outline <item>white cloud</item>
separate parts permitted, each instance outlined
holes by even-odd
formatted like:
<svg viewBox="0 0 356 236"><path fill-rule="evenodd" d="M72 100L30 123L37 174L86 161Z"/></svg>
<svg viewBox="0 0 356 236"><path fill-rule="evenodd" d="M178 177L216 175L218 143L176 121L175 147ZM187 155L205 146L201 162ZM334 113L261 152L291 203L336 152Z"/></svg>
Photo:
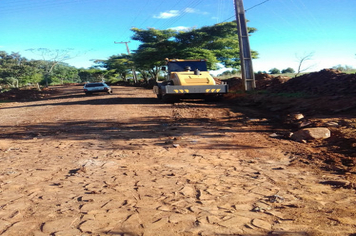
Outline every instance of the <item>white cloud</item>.
<svg viewBox="0 0 356 236"><path fill-rule="evenodd" d="M178 10L168 10L170 11L162 12L157 16L158 15L154 15L154 18L162 19L166 19L178 16L180 15Z"/></svg>
<svg viewBox="0 0 356 236"><path fill-rule="evenodd" d="M206 12L202 12L202 11L191 8L185 8L185 9L181 11L175 10L171 10L163 12L159 12L161 13L159 15L155 15L152 17L159 19L168 19L174 17L176 17L182 14L182 13L197 14L209 14Z"/></svg>
<svg viewBox="0 0 356 236"><path fill-rule="evenodd" d="M195 9L191 8L188 8L184 9L184 12L189 13L194 13L197 11Z"/></svg>
<svg viewBox="0 0 356 236"><path fill-rule="evenodd" d="M177 31L190 31L188 30L192 29L192 27L179 26L170 28L169 29Z"/></svg>

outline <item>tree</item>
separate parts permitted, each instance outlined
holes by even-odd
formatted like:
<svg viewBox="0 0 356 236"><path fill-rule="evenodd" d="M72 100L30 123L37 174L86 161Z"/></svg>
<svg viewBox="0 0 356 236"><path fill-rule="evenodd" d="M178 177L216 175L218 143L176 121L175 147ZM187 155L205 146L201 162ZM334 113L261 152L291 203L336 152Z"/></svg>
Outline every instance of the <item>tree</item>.
<svg viewBox="0 0 356 236"><path fill-rule="evenodd" d="M281 73L279 69L275 68L273 68L269 70L269 73L272 74L280 74Z"/></svg>
<svg viewBox="0 0 356 236"><path fill-rule="evenodd" d="M343 66L340 64L335 66L334 66L331 68L339 70L343 72L346 72L354 69L353 68L352 66L348 66L348 65Z"/></svg>
<svg viewBox="0 0 356 236"><path fill-rule="evenodd" d="M78 55L71 55L73 49L63 49L65 50L57 49L53 50L46 48L39 48L35 49L27 49L27 51L30 51L35 54L41 56L44 61L48 61L50 63L46 64L48 65L45 69L45 76L44 74L45 80L45 86L48 87L49 83L48 81L55 66L60 63L73 58Z"/></svg>
<svg viewBox="0 0 356 236"><path fill-rule="evenodd" d="M109 73L106 71L101 69L95 68L89 68L91 69L86 69L80 70L78 74L80 78L81 82L94 82L103 81L105 77L106 73Z"/></svg>
<svg viewBox="0 0 356 236"><path fill-rule="evenodd" d="M146 71L154 78L158 81L158 75L160 72L160 66L164 63L164 59L167 58L172 57L172 53L176 51L177 43L172 40L178 33L173 30L160 30L152 28L149 28L146 30L135 28L130 29L135 33L131 38L134 40L140 41L141 43L137 50L134 51L133 60L135 64L136 69L141 72Z"/></svg>
<svg viewBox="0 0 356 236"><path fill-rule="evenodd" d="M77 82L79 82L78 69L74 68L76 67L71 66L66 63L60 62L62 63L58 63L56 67L53 70L53 72L51 76L52 80L53 83L53 79L55 83L65 84L64 83L64 81L66 81L70 83Z"/></svg>
<svg viewBox="0 0 356 236"><path fill-rule="evenodd" d="M131 55L123 54L117 54L119 55L114 55L110 57L106 60L97 60L93 61L97 64L97 67L104 68L111 74L115 74L120 76L122 80L127 80L127 77L132 74L132 69L134 66L134 62L132 61L132 57Z"/></svg>
<svg viewBox="0 0 356 236"><path fill-rule="evenodd" d="M311 68L313 65L308 66L303 69L302 68L304 67L302 67L305 62L312 59L312 58L314 54L312 51L311 53L305 54L302 56L297 56L297 58L299 61L297 72L295 75L296 78L300 73L305 71Z"/></svg>
<svg viewBox="0 0 356 236"><path fill-rule="evenodd" d="M4 51L0 51L0 80L4 83L8 84L11 87L17 88L24 84L28 83L31 76L37 73L36 69L32 66L30 61L23 57L18 53L14 53L8 54Z"/></svg>
<svg viewBox="0 0 356 236"><path fill-rule="evenodd" d="M226 22L209 26L203 27L199 29L193 29L187 32L183 32L177 35L176 39L179 44L180 48L178 49L194 49L199 48L211 52L215 60L209 65L209 69L215 69L216 63L217 62L221 63L226 67L238 68L241 64L239 56L239 43L238 39L236 21ZM248 32L251 34L257 30L254 28L248 28ZM252 57L257 59L257 52L252 51Z"/></svg>
<svg viewBox="0 0 356 236"><path fill-rule="evenodd" d="M192 29L187 32L179 32L171 30L159 30L151 28L144 30L136 28L131 29L134 33L131 39L140 41L141 44L135 52L133 59L137 68L143 70L150 70L150 72L157 80L159 72L159 66L163 64L165 58L200 59L207 59L208 69L217 69L217 63L220 63L226 67L238 68L240 65L238 40L236 22L226 22L211 26L203 27L199 29ZM253 28L249 28L249 33L253 33L257 30ZM257 52L252 52L253 58L257 58Z"/></svg>
<svg viewBox="0 0 356 236"><path fill-rule="evenodd" d="M290 67L287 68L282 70L281 72L282 74L289 73L295 73L294 69Z"/></svg>

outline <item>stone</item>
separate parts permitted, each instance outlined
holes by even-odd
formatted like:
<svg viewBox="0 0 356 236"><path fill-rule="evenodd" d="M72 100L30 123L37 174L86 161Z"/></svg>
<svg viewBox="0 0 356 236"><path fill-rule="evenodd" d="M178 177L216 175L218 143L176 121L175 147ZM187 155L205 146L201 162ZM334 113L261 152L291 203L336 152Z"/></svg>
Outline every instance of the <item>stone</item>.
<svg viewBox="0 0 356 236"><path fill-rule="evenodd" d="M304 118L304 115L300 113L295 113L291 115L291 118L295 120L300 120Z"/></svg>
<svg viewBox="0 0 356 236"><path fill-rule="evenodd" d="M274 134L270 134L269 137L274 138L279 138L282 136L276 133L272 133Z"/></svg>
<svg viewBox="0 0 356 236"><path fill-rule="evenodd" d="M330 130L328 128L322 127L317 127L313 128L307 128L299 130L292 135L291 138L292 140L300 142L300 141L305 140L321 139L325 139L330 138L331 134Z"/></svg>
<svg viewBox="0 0 356 236"><path fill-rule="evenodd" d="M330 127L339 127L339 123L330 121L328 122L327 123L326 121L325 126Z"/></svg>

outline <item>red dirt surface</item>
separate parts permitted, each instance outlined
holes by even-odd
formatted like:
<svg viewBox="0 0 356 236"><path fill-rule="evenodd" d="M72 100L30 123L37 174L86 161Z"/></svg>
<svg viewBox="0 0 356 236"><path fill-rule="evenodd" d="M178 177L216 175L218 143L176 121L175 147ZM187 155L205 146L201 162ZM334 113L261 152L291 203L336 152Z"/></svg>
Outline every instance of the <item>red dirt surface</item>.
<svg viewBox="0 0 356 236"><path fill-rule="evenodd" d="M329 70L316 73L311 77L304 76L289 80L263 75L257 79L258 90L252 93L241 93L241 80L235 78L228 81L232 92L220 103L210 103L199 101L187 101L171 104L158 102L151 90L135 87L113 86L114 94L85 96L81 86L57 86L40 92L19 90L11 93L1 93L2 99L8 102L0 104L0 235L28 235L32 236L53 235L122 235L126 236L187 235L240 235L319 236L330 235L351 236L356 234L355 205L356 179L355 154L356 142L355 89L355 75L348 75ZM327 127L332 131L329 139L301 142L292 141L288 136L302 127ZM304 114L304 118L299 120L294 119L296 113Z"/></svg>
<svg viewBox="0 0 356 236"><path fill-rule="evenodd" d="M318 72L303 75L295 78L291 78L278 76L276 77L269 74L256 74L256 90L250 94L238 94L242 89L242 80L238 78L229 79L230 90L238 93L226 95L229 100L237 105L253 107L256 109L260 109L270 116L274 117L276 122L292 131L294 131L300 128L301 123L308 124L307 127L327 127L331 130L333 134L331 138L325 140L311 142L310 145L324 151L310 156L330 165L326 168L355 173L356 155L356 74L346 74L334 69L325 69ZM306 117L297 123L290 120L290 114L301 113Z"/></svg>

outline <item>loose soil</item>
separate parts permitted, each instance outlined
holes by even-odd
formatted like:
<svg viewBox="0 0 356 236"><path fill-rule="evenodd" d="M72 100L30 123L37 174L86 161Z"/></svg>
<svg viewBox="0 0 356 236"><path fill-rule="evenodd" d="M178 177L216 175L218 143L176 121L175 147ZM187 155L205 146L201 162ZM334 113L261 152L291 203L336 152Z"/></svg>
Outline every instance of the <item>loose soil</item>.
<svg viewBox="0 0 356 236"><path fill-rule="evenodd" d="M171 104L160 103L149 89L135 87L113 86L114 93L110 95L100 94L85 96L79 85L53 87L28 100L20 97L0 106L0 235L126 235L294 235L356 235L355 164L355 117L353 108L338 107L339 111L318 113L309 109L312 103L331 97L305 98L288 98L277 104L277 98L271 94L229 95L221 103L209 103L201 101L187 101ZM332 132L332 138L320 141L296 142L289 139L286 134L299 128L301 122L310 122L309 126L328 126ZM290 118L290 114L297 111L303 113L307 118L297 122ZM340 101L351 94L329 101ZM352 107L353 100L347 106Z"/></svg>

